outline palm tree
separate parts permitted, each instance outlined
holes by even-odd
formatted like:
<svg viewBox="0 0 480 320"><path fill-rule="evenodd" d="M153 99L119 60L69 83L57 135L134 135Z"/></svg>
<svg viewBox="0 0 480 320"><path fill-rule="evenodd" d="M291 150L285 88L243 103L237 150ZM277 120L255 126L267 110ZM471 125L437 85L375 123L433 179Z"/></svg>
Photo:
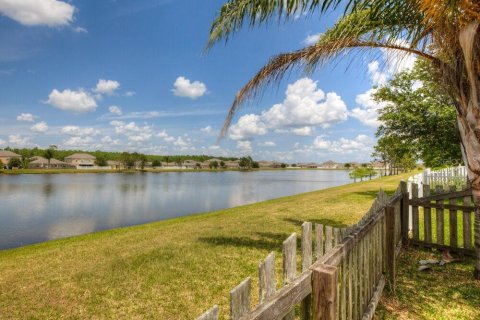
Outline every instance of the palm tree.
<svg viewBox="0 0 480 320"><path fill-rule="evenodd" d="M52 158L54 158L55 149L56 151L57 147L54 145L50 145L49 148L44 151L44 156L48 161L48 169L50 169L50 163Z"/></svg>
<svg viewBox="0 0 480 320"><path fill-rule="evenodd" d="M225 135L236 111L246 99L254 97L266 86L280 80L286 73L294 68L299 67L308 72L322 66L335 58L344 59L347 53L357 53L354 57L373 48L381 48L406 55L413 54L422 59L428 60L433 66L433 76L450 96L457 113L458 128L461 139L461 147L475 203L475 240L476 254L475 277L480 279L480 68L480 5L479 0L284 0L229 0L222 8L212 24L208 46L210 47L219 40L228 40L231 35L241 29L244 24L255 26L276 18L280 21L285 21L299 14L321 14L345 6L340 20L320 37L317 43L294 52L280 54L274 57L237 93L223 127L220 137Z"/></svg>

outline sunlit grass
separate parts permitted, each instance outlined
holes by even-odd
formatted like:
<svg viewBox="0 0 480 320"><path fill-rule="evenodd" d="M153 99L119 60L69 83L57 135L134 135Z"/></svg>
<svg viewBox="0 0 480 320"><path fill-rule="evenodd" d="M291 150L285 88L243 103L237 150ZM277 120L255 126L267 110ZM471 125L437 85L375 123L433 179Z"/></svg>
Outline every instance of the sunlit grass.
<svg viewBox="0 0 480 320"><path fill-rule="evenodd" d="M228 317L229 291L248 275L253 277L253 291L255 304L258 290L256 277L258 264L272 249L277 252L277 275L281 276L280 251L283 240L292 232L300 233L300 226L303 220L337 226L346 226L355 223L370 206L380 187L391 193L395 190L401 178L405 179L408 175L378 179L264 202L215 212L137 226L106 231L0 252L0 316L7 318L128 318L193 319L214 304L220 304L222 318Z"/></svg>

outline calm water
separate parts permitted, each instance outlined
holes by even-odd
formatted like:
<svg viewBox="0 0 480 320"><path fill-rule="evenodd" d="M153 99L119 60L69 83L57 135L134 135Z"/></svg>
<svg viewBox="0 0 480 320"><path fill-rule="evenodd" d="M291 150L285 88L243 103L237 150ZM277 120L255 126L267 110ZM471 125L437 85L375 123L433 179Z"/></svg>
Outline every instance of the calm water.
<svg viewBox="0 0 480 320"><path fill-rule="evenodd" d="M139 173L135 174L68 174L46 175L0 175L0 249L9 248L106 229L139 224L202 212L211 211L330 187L349 183L348 173L344 171L326 170L289 170L285 171L230 172Z"/></svg>

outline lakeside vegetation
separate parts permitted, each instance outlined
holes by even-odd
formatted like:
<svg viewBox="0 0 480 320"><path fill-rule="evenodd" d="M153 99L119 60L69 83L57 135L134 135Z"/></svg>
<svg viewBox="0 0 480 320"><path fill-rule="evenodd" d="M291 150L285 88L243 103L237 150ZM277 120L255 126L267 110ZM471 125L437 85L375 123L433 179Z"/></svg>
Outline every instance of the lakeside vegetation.
<svg viewBox="0 0 480 320"><path fill-rule="evenodd" d="M369 207L379 188L383 188L388 192L393 192L401 179L409 176L405 174L287 197L210 213L84 235L0 252L0 313L8 318L24 317L29 318L102 318L107 317L136 318L192 319L215 303L220 303L224 318L228 309L228 292L243 278L255 275L258 263L269 252L273 250L281 257L281 243L292 232L300 233L300 224L306 220L340 227L354 224ZM281 264L277 259L277 275L281 278ZM255 278L253 292L257 293L257 282Z"/></svg>

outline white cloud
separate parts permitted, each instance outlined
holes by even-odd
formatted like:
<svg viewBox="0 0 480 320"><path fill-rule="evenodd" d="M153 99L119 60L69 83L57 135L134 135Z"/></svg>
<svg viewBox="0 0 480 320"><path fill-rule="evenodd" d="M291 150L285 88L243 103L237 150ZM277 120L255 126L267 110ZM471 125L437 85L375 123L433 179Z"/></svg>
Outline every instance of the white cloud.
<svg viewBox="0 0 480 320"><path fill-rule="evenodd" d="M121 116L123 113L121 108L117 106L113 105L109 107L109 112L115 115Z"/></svg>
<svg viewBox="0 0 480 320"><path fill-rule="evenodd" d="M181 147L187 147L191 145L189 141L187 141L181 137L179 137L172 143L176 146Z"/></svg>
<svg viewBox="0 0 480 320"><path fill-rule="evenodd" d="M69 139L65 140L63 144L68 147L87 148L91 148L94 143L94 141L92 137L88 136L86 137L70 137Z"/></svg>
<svg viewBox="0 0 480 320"><path fill-rule="evenodd" d="M229 137L234 140L243 140L248 139L256 135L265 135L267 132L267 128L265 123L261 120L260 116L253 114L248 114L241 117L236 124L232 125L229 130Z"/></svg>
<svg viewBox="0 0 480 320"><path fill-rule="evenodd" d="M208 134L212 133L214 130L211 126L207 126L205 127L200 129L200 131Z"/></svg>
<svg viewBox="0 0 480 320"><path fill-rule="evenodd" d="M229 137L234 140L247 140L256 135L265 135L269 129L273 129L277 132L288 132L298 135L312 135L316 127L328 128L330 125L345 121L348 115L348 111L345 102L334 92L330 92L326 94L321 90L317 88L317 83L309 78L302 78L289 85L285 93L286 96L283 102L272 106L269 110L263 111L260 115L250 114L242 116L237 123L231 126L229 132Z"/></svg>
<svg viewBox="0 0 480 320"><path fill-rule="evenodd" d="M47 131L48 130L48 126L46 122L42 121L35 124L31 127L30 126L30 130L39 133L43 133Z"/></svg>
<svg viewBox="0 0 480 320"><path fill-rule="evenodd" d="M266 142L262 142L258 143L259 146L270 147L275 147L276 145L276 143L272 141L264 141Z"/></svg>
<svg viewBox="0 0 480 320"><path fill-rule="evenodd" d="M29 145L30 145L30 138L28 137L23 137L20 135L9 135L8 138L8 142L13 145L16 146L23 147Z"/></svg>
<svg viewBox="0 0 480 320"><path fill-rule="evenodd" d="M84 34L88 33L88 30L82 27L77 27L73 29L75 30L74 31L77 33L84 33Z"/></svg>
<svg viewBox="0 0 480 320"><path fill-rule="evenodd" d="M0 145L3 145L7 142L5 140L0 139Z"/></svg>
<svg viewBox="0 0 480 320"><path fill-rule="evenodd" d="M49 98L46 103L51 105L62 110L79 114L88 112L95 111L97 107L97 104L94 98L88 93L81 89L77 91L73 91L69 89L64 90L61 92L55 89L50 93Z"/></svg>
<svg viewBox="0 0 480 320"><path fill-rule="evenodd" d="M377 89L372 88L362 94L357 95L355 100L358 106L351 111L350 115L366 125L375 128L381 125L381 122L378 120L379 112L386 104L385 102L376 102L373 97Z"/></svg>
<svg viewBox="0 0 480 320"><path fill-rule="evenodd" d="M252 150L251 141L238 141L237 144L237 149L238 149L243 152L251 152Z"/></svg>
<svg viewBox="0 0 480 320"><path fill-rule="evenodd" d="M317 136L313 143L313 148L319 150L323 150L329 153L350 154L369 154L373 151L373 147L375 143L374 139L365 135L361 134L353 139L341 138L336 141L327 140L324 136Z"/></svg>
<svg viewBox="0 0 480 320"><path fill-rule="evenodd" d="M334 92L329 92L326 96L322 90L317 88L317 83L309 78L302 78L289 85L286 91L286 99L280 104L276 104L267 111L262 113L262 119L270 128L293 127L318 126L325 128L333 124L347 120L347 108L341 97Z"/></svg>
<svg viewBox="0 0 480 320"><path fill-rule="evenodd" d="M101 133L100 132L100 131L91 127L86 127L82 128L77 126L66 126L61 129L61 133L66 134L72 136L95 136Z"/></svg>
<svg viewBox="0 0 480 320"><path fill-rule="evenodd" d="M120 140L116 139L113 139L109 136L104 136L101 140L102 143L110 145L118 145L120 144Z"/></svg>
<svg viewBox="0 0 480 320"><path fill-rule="evenodd" d="M133 91L128 91L126 92L125 92L124 96L129 97L131 97L137 94Z"/></svg>
<svg viewBox="0 0 480 320"><path fill-rule="evenodd" d="M376 60L368 64L368 73L371 79L373 85L378 86L386 84L390 75L387 71L384 71L380 70L380 68L378 60Z"/></svg>
<svg viewBox="0 0 480 320"><path fill-rule="evenodd" d="M322 34L323 33L317 33L319 34L308 35L303 41L304 44L309 46L314 44L318 42Z"/></svg>
<svg viewBox="0 0 480 320"><path fill-rule="evenodd" d="M99 79L95 89L93 91L98 94L113 95L116 90L120 87L120 83L118 81L112 80Z"/></svg>
<svg viewBox="0 0 480 320"><path fill-rule="evenodd" d="M304 126L306 127L295 128L291 130L292 133L296 135L303 136L309 136L313 134L314 132L314 128L310 126Z"/></svg>
<svg viewBox="0 0 480 320"><path fill-rule="evenodd" d="M192 82L188 79L180 75L176 80L174 84L174 88L172 90L175 95L181 97L186 97L192 99L196 99L202 96L207 92L207 88L205 84L199 81L194 81Z"/></svg>
<svg viewBox="0 0 480 320"><path fill-rule="evenodd" d="M68 25L73 21L74 17L75 7L72 5L64 1L52 0L0 0L0 13L22 24L22 25L31 26L45 25L50 27Z"/></svg>
<svg viewBox="0 0 480 320"><path fill-rule="evenodd" d="M36 116L33 115L29 113L22 113L15 118L19 121L30 122L34 122L36 117Z"/></svg>

